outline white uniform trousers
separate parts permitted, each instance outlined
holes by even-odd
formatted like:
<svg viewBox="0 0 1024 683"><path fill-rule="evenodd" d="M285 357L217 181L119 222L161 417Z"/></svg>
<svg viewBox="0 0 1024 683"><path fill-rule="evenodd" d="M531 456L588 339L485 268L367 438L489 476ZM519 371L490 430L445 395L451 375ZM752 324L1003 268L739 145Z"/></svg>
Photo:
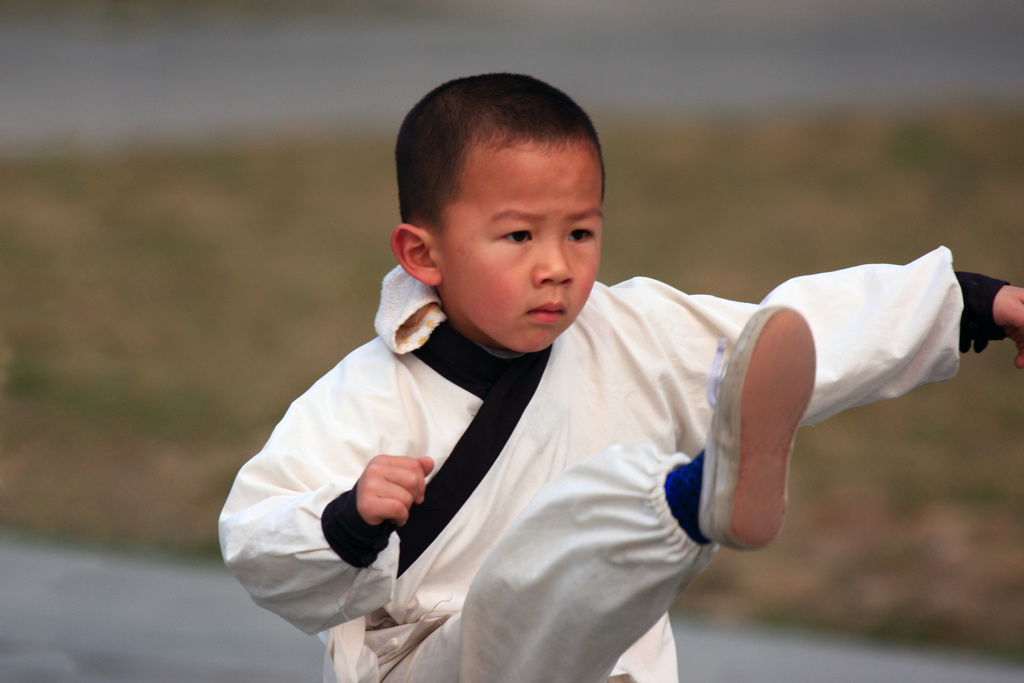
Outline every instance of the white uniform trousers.
<svg viewBox="0 0 1024 683"><path fill-rule="evenodd" d="M698 545L688 538L673 518L665 498L664 485L667 473L690 460L682 454L665 455L650 445L610 448L567 469L546 485L495 546L472 583L461 613L451 617L390 670L384 679L389 683L514 683L569 682L592 683L607 681L621 655L665 614L681 591L711 561L718 545Z"/></svg>

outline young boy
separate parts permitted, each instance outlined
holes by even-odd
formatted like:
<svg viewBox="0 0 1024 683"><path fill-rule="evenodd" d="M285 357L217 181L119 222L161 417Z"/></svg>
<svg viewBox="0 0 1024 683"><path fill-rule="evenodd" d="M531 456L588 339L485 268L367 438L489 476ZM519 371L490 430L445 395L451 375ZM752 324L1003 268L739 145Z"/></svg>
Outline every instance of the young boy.
<svg viewBox="0 0 1024 683"><path fill-rule="evenodd" d="M600 256L604 176L599 140L587 115L562 92L527 76L493 74L450 81L431 92L405 117L396 150L402 223L390 241L400 266L384 279L375 340L353 352L293 404L263 450L241 469L219 521L224 560L257 602L309 633L326 634L325 681L675 681L678 667L666 612L679 593L708 563L720 545L756 548L773 540L783 521L789 453L797 426L955 374L961 352L1008 335L1017 343L1016 367L1024 367L1024 290L977 275L953 273L949 251L939 249L906 266L867 266L787 281L758 306L684 294L656 281L637 279L609 288L595 282Z"/></svg>

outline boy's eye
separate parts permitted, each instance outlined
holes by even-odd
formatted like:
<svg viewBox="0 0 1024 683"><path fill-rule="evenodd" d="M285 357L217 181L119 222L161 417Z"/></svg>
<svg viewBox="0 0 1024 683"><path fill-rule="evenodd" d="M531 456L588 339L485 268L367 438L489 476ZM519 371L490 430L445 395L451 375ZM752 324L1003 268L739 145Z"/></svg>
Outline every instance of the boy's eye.
<svg viewBox="0 0 1024 683"><path fill-rule="evenodd" d="M506 235L507 239L517 243L526 242L529 238L531 234L527 231L516 231Z"/></svg>
<svg viewBox="0 0 1024 683"><path fill-rule="evenodd" d="M586 239L592 235L591 230L581 229L575 229L570 234L570 239L573 241L582 241Z"/></svg>

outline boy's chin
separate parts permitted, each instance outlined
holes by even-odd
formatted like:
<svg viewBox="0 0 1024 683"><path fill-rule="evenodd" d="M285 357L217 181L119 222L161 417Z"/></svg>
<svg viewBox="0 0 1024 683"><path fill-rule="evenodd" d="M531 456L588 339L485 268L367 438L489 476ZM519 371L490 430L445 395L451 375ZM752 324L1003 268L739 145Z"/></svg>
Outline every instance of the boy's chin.
<svg viewBox="0 0 1024 683"><path fill-rule="evenodd" d="M533 353L541 351L549 347L561 333L546 335L540 335L526 339L522 339L516 340L503 347L505 351L520 353Z"/></svg>
<svg viewBox="0 0 1024 683"><path fill-rule="evenodd" d="M509 331L505 334L487 333L481 330L476 330L476 334L468 334L455 328L470 340L496 351L509 354L535 353L548 348L566 329L561 326L543 326L527 330L521 329L513 331Z"/></svg>

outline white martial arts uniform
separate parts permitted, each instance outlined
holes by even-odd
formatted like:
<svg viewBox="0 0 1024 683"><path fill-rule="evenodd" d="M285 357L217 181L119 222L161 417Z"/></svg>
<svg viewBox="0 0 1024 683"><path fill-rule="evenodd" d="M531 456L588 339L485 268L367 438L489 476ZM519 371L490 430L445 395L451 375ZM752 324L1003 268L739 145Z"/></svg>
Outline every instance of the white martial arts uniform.
<svg viewBox="0 0 1024 683"><path fill-rule="evenodd" d="M431 546L396 580L399 544L396 534L370 567L356 568L339 559L324 538L320 517L327 504L352 487L371 458L379 454L431 456L439 471L482 401L444 378L388 337L401 321L387 321L381 337L356 350L293 403L262 451L241 469L219 521L225 561L257 602L309 633L328 632L325 680L370 682L390 673L388 680L455 681L460 666L463 681L598 681L607 679L656 683L677 680L675 649L665 612L680 590L711 560L716 548L692 543L671 517L662 492L666 473L702 450L712 416L705 390L719 337L734 341L756 306L682 293L652 279L635 279L611 288L597 284L579 318L554 344L541 383L497 461L471 497ZM815 422L849 407L901 394L923 383L951 378L958 368L958 331L963 302L947 249L939 249L906 266L872 265L794 279L778 287L762 303L792 306L807 317L817 342L817 385L804 423Z"/></svg>

